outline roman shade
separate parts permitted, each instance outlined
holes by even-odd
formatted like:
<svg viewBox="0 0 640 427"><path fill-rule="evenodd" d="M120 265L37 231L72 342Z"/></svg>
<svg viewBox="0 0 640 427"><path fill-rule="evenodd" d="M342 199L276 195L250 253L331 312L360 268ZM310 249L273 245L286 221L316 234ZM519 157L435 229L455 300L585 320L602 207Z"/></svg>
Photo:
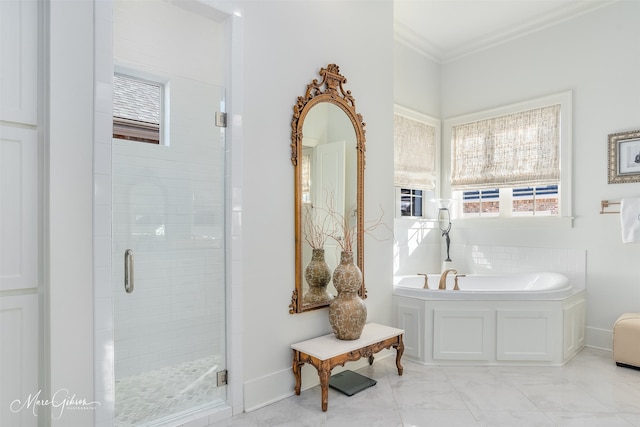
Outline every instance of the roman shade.
<svg viewBox="0 0 640 427"><path fill-rule="evenodd" d="M436 137L436 127L398 114L394 114L394 185L399 187L412 188L435 188L436 173L435 169Z"/></svg>
<svg viewBox="0 0 640 427"><path fill-rule="evenodd" d="M452 188L456 190L539 185L557 183L560 178L560 104L556 104L492 118L452 126Z"/></svg>

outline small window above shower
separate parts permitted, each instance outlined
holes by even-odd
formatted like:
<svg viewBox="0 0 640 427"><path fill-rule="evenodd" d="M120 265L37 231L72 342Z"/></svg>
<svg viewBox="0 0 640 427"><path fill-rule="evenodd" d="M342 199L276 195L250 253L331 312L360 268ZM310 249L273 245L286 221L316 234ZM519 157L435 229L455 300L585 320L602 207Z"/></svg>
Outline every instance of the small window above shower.
<svg viewBox="0 0 640 427"><path fill-rule="evenodd" d="M115 73L113 80L113 138L162 145L168 145L164 139L163 125L165 90L165 85L161 83L143 79L120 73Z"/></svg>

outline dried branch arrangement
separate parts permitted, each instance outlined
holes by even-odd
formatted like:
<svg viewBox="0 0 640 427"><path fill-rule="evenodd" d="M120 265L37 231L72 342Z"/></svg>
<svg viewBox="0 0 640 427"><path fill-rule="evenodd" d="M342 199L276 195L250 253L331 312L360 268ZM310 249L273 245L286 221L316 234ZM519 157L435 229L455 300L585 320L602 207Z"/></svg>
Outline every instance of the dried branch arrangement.
<svg viewBox="0 0 640 427"><path fill-rule="evenodd" d="M330 232L329 228L330 226L329 222L330 218L329 216L324 216L323 220L318 220L316 213L316 208L310 203L305 203L303 206L303 232L305 241L307 242L312 249L322 249L328 237Z"/></svg>
<svg viewBox="0 0 640 427"><path fill-rule="evenodd" d="M335 240L342 251L353 251L355 243L357 239L357 226L356 222L351 220L347 215L337 210L335 206L335 199L332 193L328 193L326 197L325 207L314 206L310 203L303 204L303 231L304 239L312 249L322 249L328 238ZM384 211L381 208L381 215L376 219L365 223L363 228L364 232L372 236L377 240L381 240L375 237L372 232L382 225L388 228L383 222ZM353 217L355 217L355 207L347 212L354 212Z"/></svg>
<svg viewBox="0 0 640 427"><path fill-rule="evenodd" d="M353 251L354 243L357 238L357 224L351 223L349 217L342 213L336 210L333 194L329 194L326 202L328 217L332 218L333 228L330 229L328 236L337 242L340 247L343 251ZM384 224L382 220L385 212L381 209L381 215L376 219L364 224L363 229L364 233L372 235L371 233L380 226ZM355 212L355 207L348 211Z"/></svg>

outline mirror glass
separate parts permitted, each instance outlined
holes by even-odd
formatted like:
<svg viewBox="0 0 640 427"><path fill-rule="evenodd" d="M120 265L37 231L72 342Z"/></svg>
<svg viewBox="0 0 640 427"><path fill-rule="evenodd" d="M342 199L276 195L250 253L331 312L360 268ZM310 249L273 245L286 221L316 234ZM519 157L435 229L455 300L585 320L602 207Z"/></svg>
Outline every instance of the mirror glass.
<svg viewBox="0 0 640 427"><path fill-rule="evenodd" d="M306 267L311 260L313 248L306 237L310 230L305 224L325 225L326 232L333 232L331 211L346 220L351 229L357 226L357 175L356 134L352 124L345 112L334 104L325 102L312 106L304 121L302 144L302 222L303 226L302 259L302 266ZM323 244L325 260L332 273L340 261L341 247L335 239L329 237ZM302 284L303 306L329 302L330 295L323 302L309 291L309 282L305 279ZM334 297L338 293L330 281L326 291ZM354 249L354 259L357 259L357 248ZM345 237L338 234L338 238Z"/></svg>
<svg viewBox="0 0 640 427"><path fill-rule="evenodd" d="M294 186L296 262L295 287L289 308L290 313L299 313L327 306L337 293L330 277L339 263L345 241L342 227L336 225L336 221L343 223L351 230L353 255L359 268L364 272L363 225L364 146L365 142L363 118L356 112L354 97L342 87L346 81L335 64L330 64L327 68L321 68L322 83L314 80L308 85L305 95L297 98L292 123L292 161L294 168ZM318 252L323 252L322 256L327 265L323 270L309 269L310 261L318 256ZM359 295L366 299L364 279ZM310 287L310 280L316 285ZM318 281L324 286L317 286Z"/></svg>

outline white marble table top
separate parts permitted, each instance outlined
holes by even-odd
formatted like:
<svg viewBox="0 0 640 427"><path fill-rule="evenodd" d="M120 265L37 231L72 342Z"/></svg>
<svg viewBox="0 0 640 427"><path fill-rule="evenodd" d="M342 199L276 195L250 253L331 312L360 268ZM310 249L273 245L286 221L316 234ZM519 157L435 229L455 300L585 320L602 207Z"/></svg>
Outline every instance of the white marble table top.
<svg viewBox="0 0 640 427"><path fill-rule="evenodd" d="M314 357L320 360L327 360L345 353L371 345L392 337L404 334L404 330L374 323L367 323L359 339L355 340L343 340L337 339L333 333L290 345L292 349L299 351Z"/></svg>

